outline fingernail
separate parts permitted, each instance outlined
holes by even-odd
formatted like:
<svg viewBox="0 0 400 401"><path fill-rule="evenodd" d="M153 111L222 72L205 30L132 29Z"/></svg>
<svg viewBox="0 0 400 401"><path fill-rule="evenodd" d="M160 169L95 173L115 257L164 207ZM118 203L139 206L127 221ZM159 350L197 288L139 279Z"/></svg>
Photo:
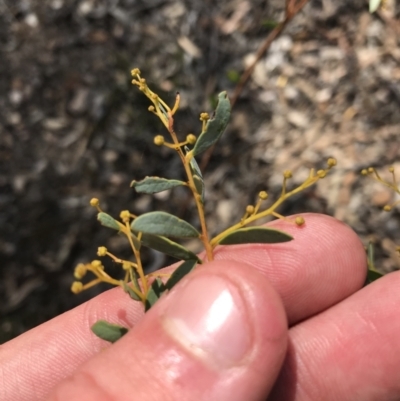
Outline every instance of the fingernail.
<svg viewBox="0 0 400 401"><path fill-rule="evenodd" d="M170 303L165 311L164 320L165 327L170 335L190 352L201 358L225 368L237 365L245 356L250 349L252 341L252 331L248 319L245 303L239 290L234 283L219 276L196 276L182 288L170 294Z"/></svg>

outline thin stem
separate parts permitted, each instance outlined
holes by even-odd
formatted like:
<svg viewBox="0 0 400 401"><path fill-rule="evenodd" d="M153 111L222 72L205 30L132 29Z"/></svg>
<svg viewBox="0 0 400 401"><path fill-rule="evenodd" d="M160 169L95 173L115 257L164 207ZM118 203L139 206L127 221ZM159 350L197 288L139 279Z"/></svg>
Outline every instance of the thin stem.
<svg viewBox="0 0 400 401"><path fill-rule="evenodd" d="M218 244L220 240L228 234L254 221L272 214L275 213L275 209L279 207L285 200L312 185L320 178L313 175L313 170L311 170L310 175L305 182L296 188L291 191L287 192L276 201L272 206L265 210L259 213L250 216L244 220L230 227L219 234L210 241L211 246L213 248Z"/></svg>
<svg viewBox="0 0 400 401"><path fill-rule="evenodd" d="M126 222L126 234L130 243L132 249L136 259L137 265L137 271L141 280L143 286L143 290L144 294L147 294L148 288L146 277L145 277L141 261L140 251L136 250L132 240L129 224L129 222Z"/></svg>

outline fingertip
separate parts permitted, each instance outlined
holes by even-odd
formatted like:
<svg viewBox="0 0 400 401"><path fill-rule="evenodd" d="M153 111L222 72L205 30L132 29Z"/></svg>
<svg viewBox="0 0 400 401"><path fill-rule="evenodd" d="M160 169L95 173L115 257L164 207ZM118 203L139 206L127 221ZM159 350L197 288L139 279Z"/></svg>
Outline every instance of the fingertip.
<svg viewBox="0 0 400 401"><path fill-rule="evenodd" d="M319 214L302 214L305 220L304 226L297 226L289 221L275 220L267 225L277 228L290 234L294 237L293 241L277 244L259 244L221 247L216 253L216 259L223 259L244 260L256 269L263 273L277 290L283 300L290 324L293 324L325 309L345 298L361 288L365 282L366 270L366 255L363 245L354 231L344 223L332 217Z"/></svg>
<svg viewBox="0 0 400 401"><path fill-rule="evenodd" d="M141 395L141 400L156 399L162 394L163 399L198 400L257 400L268 394L277 376L285 355L287 339L287 323L283 306L279 297L266 278L258 272L245 264L232 261L211 262L186 277L165 297L159 300L137 325L119 341L84 365L76 375L56 390L57 400L63 400L63 394L68 394L69 399L82 398L91 399L99 393L99 383L107 383L105 393L112 399L120 399L134 392ZM151 377L150 381L144 377Z"/></svg>

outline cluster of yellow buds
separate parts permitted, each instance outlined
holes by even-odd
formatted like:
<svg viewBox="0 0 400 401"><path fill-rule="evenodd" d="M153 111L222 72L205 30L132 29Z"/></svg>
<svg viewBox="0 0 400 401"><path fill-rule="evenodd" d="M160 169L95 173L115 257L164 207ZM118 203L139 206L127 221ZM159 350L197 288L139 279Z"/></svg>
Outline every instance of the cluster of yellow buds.
<svg viewBox="0 0 400 401"><path fill-rule="evenodd" d="M243 225L247 224L261 217L271 215L280 219L290 220L276 212L276 208L282 204L287 199L291 196L303 190L313 184L320 179L324 179L330 169L337 165L337 161L333 158L329 158L327 161L327 168L319 170L314 175L314 170L311 170L309 177L298 187L290 191L287 190L287 181L293 177L293 174L291 170L285 170L283 173L283 178L282 191L280 196L276 202L271 207L266 210L259 212L260 207L262 202L268 198L268 193L264 191L259 192L257 201L255 205L248 205L242 218L240 224ZM304 224L305 220L302 216L298 216L293 220L296 225L300 226Z"/></svg>

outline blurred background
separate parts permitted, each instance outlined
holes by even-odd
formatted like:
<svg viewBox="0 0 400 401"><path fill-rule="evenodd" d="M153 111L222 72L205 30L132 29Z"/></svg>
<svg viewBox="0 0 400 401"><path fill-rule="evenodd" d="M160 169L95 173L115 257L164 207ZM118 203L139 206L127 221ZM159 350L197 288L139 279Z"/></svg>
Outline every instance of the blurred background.
<svg viewBox="0 0 400 401"><path fill-rule="evenodd" d="M131 180L153 175L179 179L183 177L180 163L175 154L152 144L154 135L165 133L161 124L147 109L149 102L131 83L130 69L138 66L154 91L172 104L177 90L181 95L181 108L176 117L176 130L181 138L200 131L199 113L213 110L217 93L223 90L233 93L238 80L271 30L284 16L284 0L203 0L0 0L0 343L5 341L75 306L108 287L98 287L77 296L70 292L74 265L95 259L97 247L103 245L121 257L130 257L129 247L122 237L99 225L88 201L93 197L100 198L102 209L115 216L125 209L141 213L157 209L171 212L196 224L196 218L186 193L179 190L153 197L136 195L129 185ZM396 200L395 195L387 188L359 175L360 169L373 165L389 180L387 167L393 164L400 178L400 4L387 0L385 10L370 16L367 0L310 0L263 56L235 106L230 124L206 167L206 207L213 233L240 219L247 204L255 202L257 191L268 190L271 199L280 195L283 170L293 169L292 185L300 184L307 176L310 168L322 168L328 157L337 157L338 167L316 186L289 200L279 211L283 214L317 212L333 215L353 227L366 245L370 239L375 243L377 266L385 272L400 268L400 258L395 253L395 243L400 244L400 207L389 213L382 212L382 206ZM156 269L169 262L159 254L149 252L143 256L148 269Z"/></svg>

